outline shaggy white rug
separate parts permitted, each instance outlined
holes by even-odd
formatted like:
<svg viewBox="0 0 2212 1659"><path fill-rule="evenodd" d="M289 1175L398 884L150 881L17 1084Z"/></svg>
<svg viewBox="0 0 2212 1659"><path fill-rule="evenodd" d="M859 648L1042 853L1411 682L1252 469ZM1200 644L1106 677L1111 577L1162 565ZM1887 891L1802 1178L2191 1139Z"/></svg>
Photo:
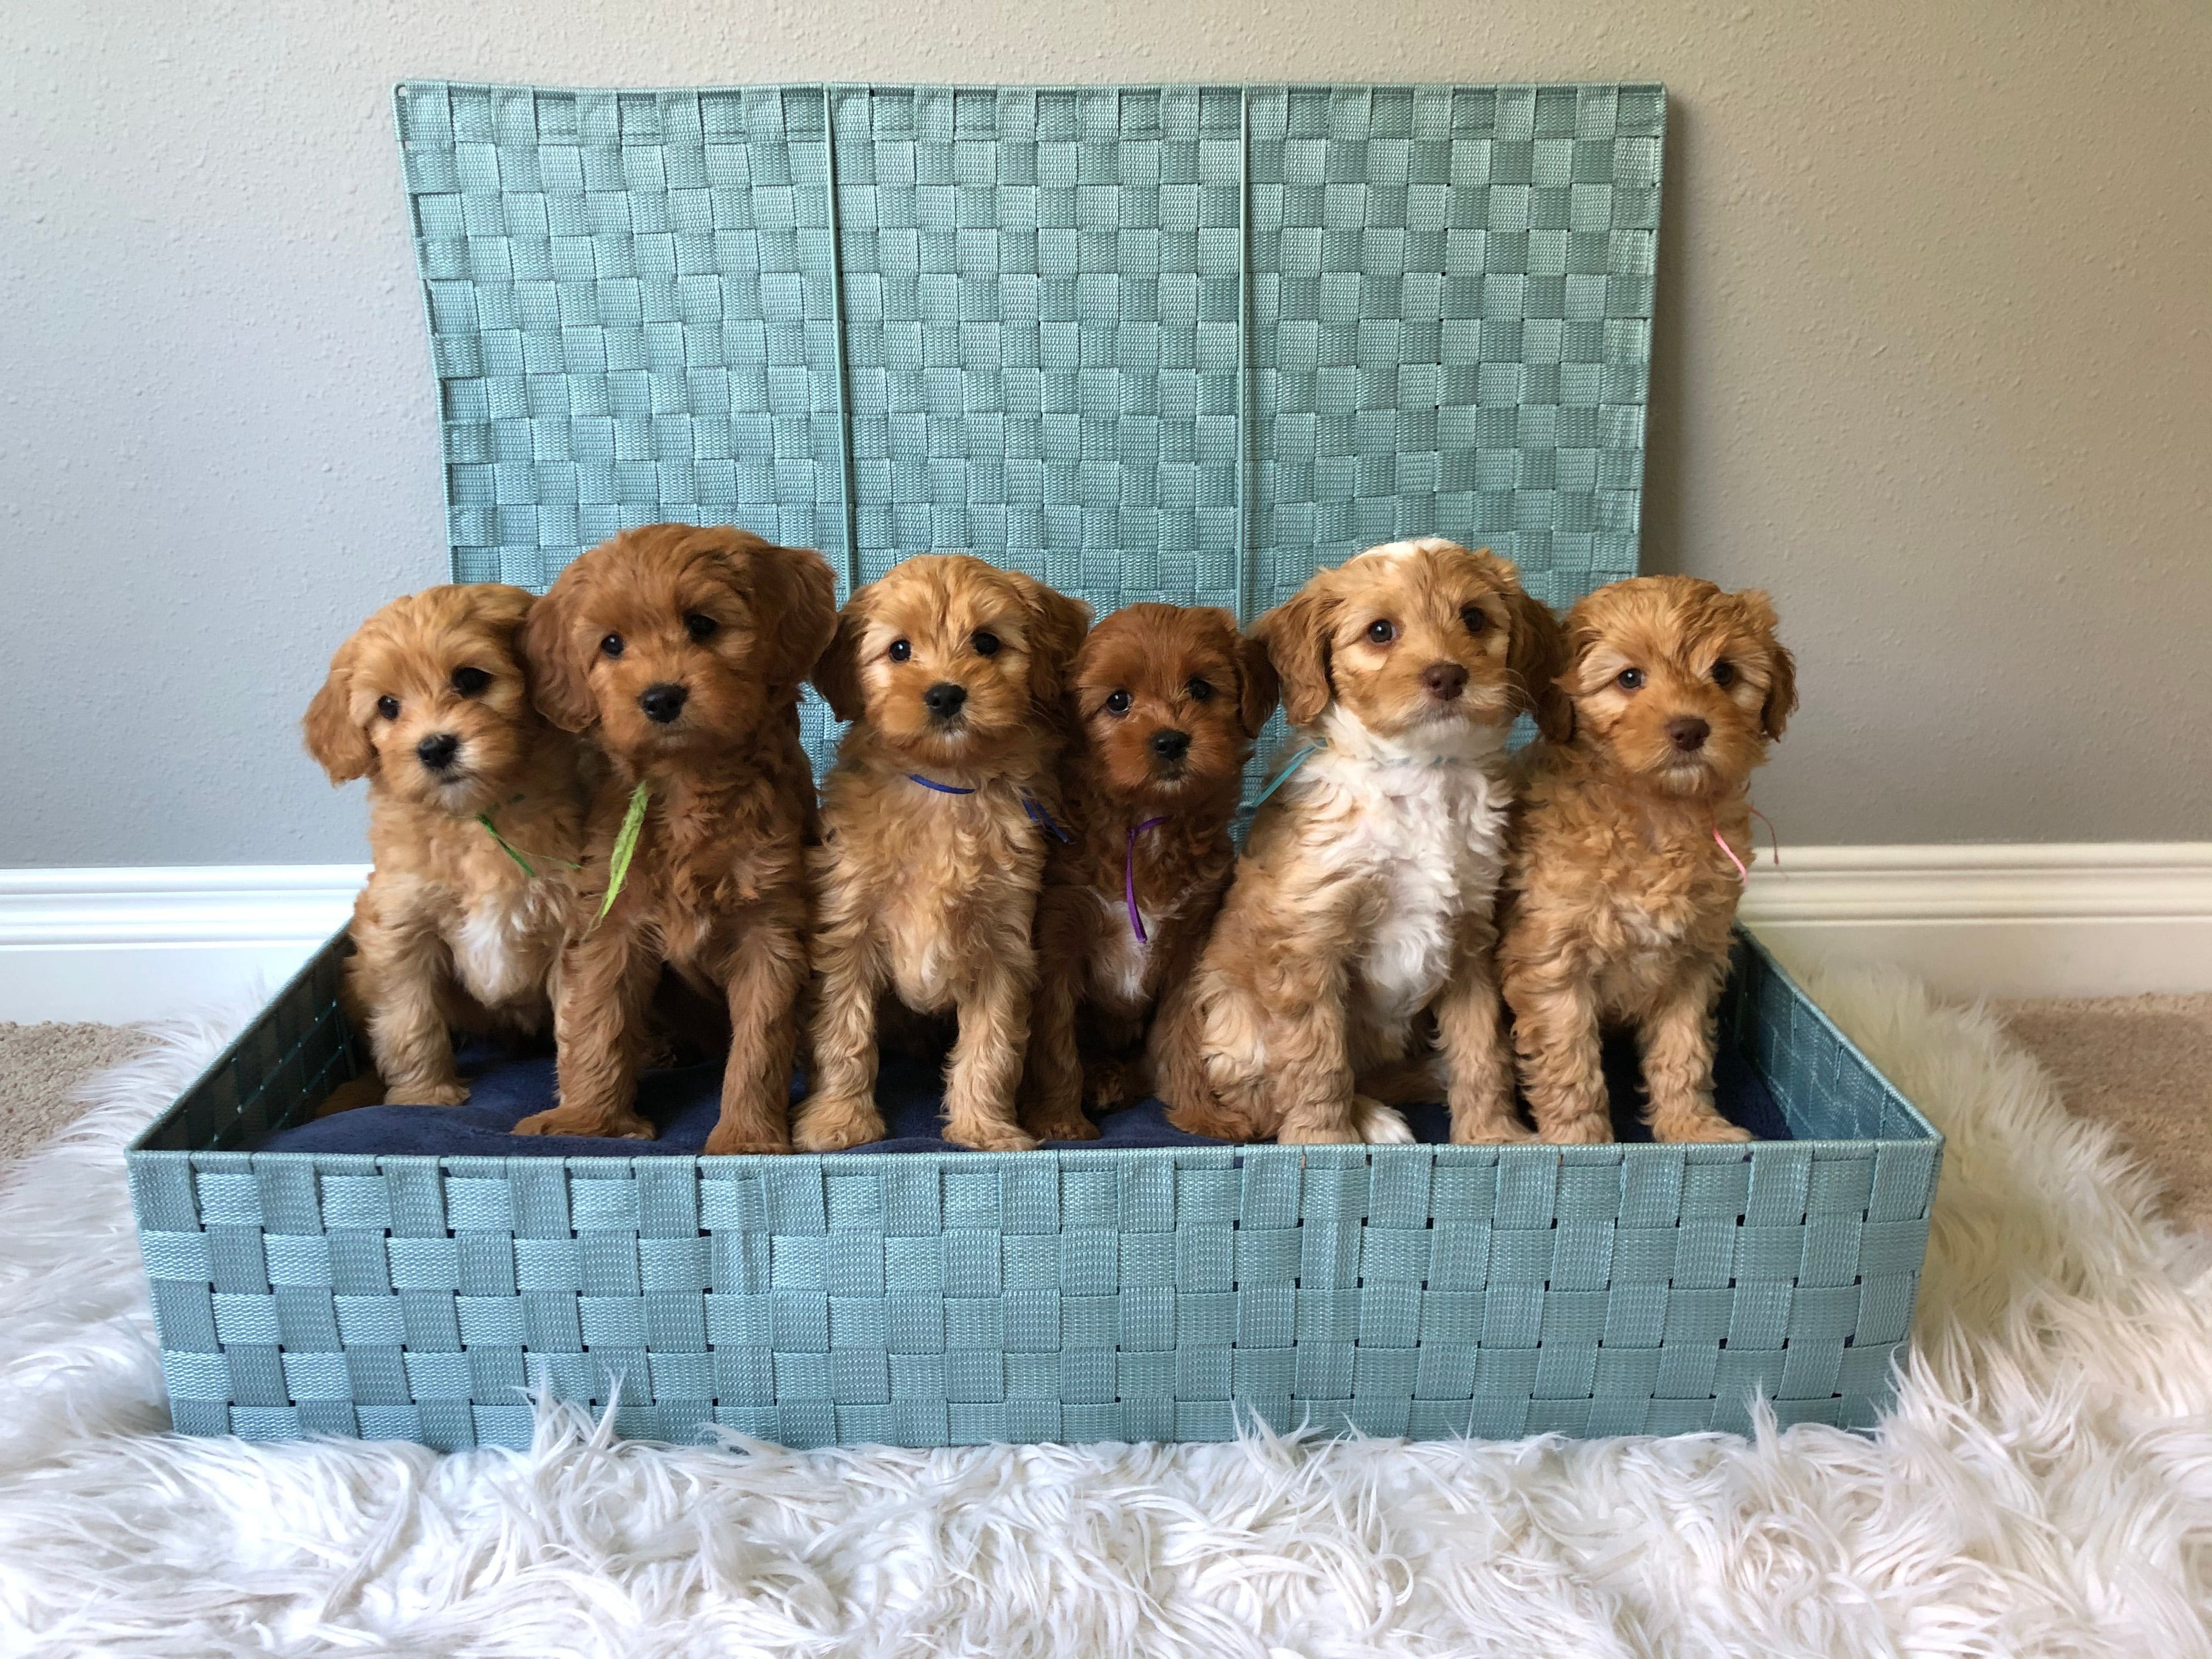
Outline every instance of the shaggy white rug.
<svg viewBox="0 0 2212 1659"><path fill-rule="evenodd" d="M1746 1441L1725 1437L1500 1444L1256 1440L1230 1445L787 1452L770 1448L665 1449L611 1443L574 1417L549 1417L528 1455L341 1443L269 1447L169 1437L118 1148L216 1046L216 1029L178 1032L161 1052L103 1080L102 1105L70 1139L19 1169L0 1200L0 1638L13 1651L145 1656L260 1652L434 1655L2108 1655L2167 1659L2212 1652L2212 1270L2152 1217L2147 1186L2099 1130L2068 1118L2046 1078L1982 1016L1940 1009L1907 982L1838 976L1815 988L1823 1004L1950 1137L1910 1375L1896 1412L1872 1439L1811 1426Z"/></svg>

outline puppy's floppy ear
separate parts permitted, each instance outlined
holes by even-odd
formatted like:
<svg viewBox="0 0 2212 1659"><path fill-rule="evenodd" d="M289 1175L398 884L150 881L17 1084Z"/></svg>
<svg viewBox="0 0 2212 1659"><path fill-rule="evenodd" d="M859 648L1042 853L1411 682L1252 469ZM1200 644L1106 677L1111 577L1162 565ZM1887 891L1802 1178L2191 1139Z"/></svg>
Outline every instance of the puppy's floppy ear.
<svg viewBox="0 0 2212 1659"><path fill-rule="evenodd" d="M765 648L765 678L777 688L794 690L805 680L833 640L838 623L835 577L825 558L814 550L779 546L745 532L739 532L743 546L730 557L733 576L755 604Z"/></svg>
<svg viewBox="0 0 2212 1659"><path fill-rule="evenodd" d="M521 625L520 645L533 702L539 712L555 725L571 732L583 732L598 720L598 709L588 683L587 668L592 642L574 637L582 624L578 612L584 583L571 567L557 578L547 593L532 605Z"/></svg>
<svg viewBox="0 0 2212 1659"><path fill-rule="evenodd" d="M1508 646L1508 667L1526 708L1534 715L1541 732L1557 742L1571 738L1574 724L1573 706L1559 683L1570 666L1567 635L1547 606L1516 584L1506 590L1510 622Z"/></svg>
<svg viewBox="0 0 2212 1659"><path fill-rule="evenodd" d="M1736 595L1761 635L1767 656L1769 686L1760 713L1761 729L1770 741L1783 737L1789 717L1798 707L1794 656L1774 635L1778 619L1768 595L1762 591L1747 588Z"/></svg>
<svg viewBox="0 0 2212 1659"><path fill-rule="evenodd" d="M866 710L858 665L860 642L876 589L872 583L855 591L835 617L831 638L813 665L811 680L828 702L834 716L842 722L859 720Z"/></svg>
<svg viewBox="0 0 2212 1659"><path fill-rule="evenodd" d="M1257 637L1245 637L1238 640L1237 657L1241 684L1239 720L1249 736L1257 738L1279 700L1280 690L1279 677L1269 659L1265 642Z"/></svg>
<svg viewBox="0 0 2212 1659"><path fill-rule="evenodd" d="M300 735L307 740L307 750L334 783L350 783L376 764L376 750L368 742L368 732L353 715L353 671L361 655L361 635L356 633L331 659L331 672L308 706L306 718L300 722Z"/></svg>
<svg viewBox="0 0 2212 1659"><path fill-rule="evenodd" d="M473 614L489 626L513 637L523 624L536 602L536 597L522 587L501 583L468 584L467 590Z"/></svg>
<svg viewBox="0 0 2212 1659"><path fill-rule="evenodd" d="M1334 696L1329 674L1331 639L1340 602L1323 571L1287 601L1262 616L1253 626L1252 637L1260 642L1279 679L1285 716L1293 726L1306 726L1318 719Z"/></svg>
<svg viewBox="0 0 2212 1659"><path fill-rule="evenodd" d="M1066 595L1020 572L1010 572L1032 615L1028 635L1031 699L1041 708L1054 709L1059 704L1068 671L1091 626L1091 610L1086 602Z"/></svg>

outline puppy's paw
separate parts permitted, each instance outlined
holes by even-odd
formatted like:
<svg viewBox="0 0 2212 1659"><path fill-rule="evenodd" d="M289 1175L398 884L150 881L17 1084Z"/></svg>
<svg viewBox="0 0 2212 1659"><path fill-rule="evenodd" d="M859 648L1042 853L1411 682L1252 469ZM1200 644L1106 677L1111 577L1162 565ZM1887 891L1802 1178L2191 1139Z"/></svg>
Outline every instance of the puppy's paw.
<svg viewBox="0 0 2212 1659"><path fill-rule="evenodd" d="M1353 1103L1353 1121L1358 1139L1370 1144L1412 1145L1417 1138L1402 1113L1369 1097L1355 1096Z"/></svg>
<svg viewBox="0 0 2212 1659"><path fill-rule="evenodd" d="M435 1083L386 1085L384 1094L384 1103L440 1106L457 1106L465 1103L471 1095L467 1085L457 1081L447 1083Z"/></svg>
<svg viewBox="0 0 2212 1659"><path fill-rule="evenodd" d="M1038 1141L1015 1125L991 1120L949 1121L943 1129L943 1137L950 1143L977 1151L1016 1152L1037 1150Z"/></svg>
<svg viewBox="0 0 2212 1659"><path fill-rule="evenodd" d="M1059 1140L1091 1140L1099 1138L1100 1129L1089 1117L1080 1113L1053 1112L1024 1115L1022 1127L1025 1132L1039 1142Z"/></svg>
<svg viewBox="0 0 2212 1659"><path fill-rule="evenodd" d="M788 1154L793 1149L789 1137L768 1135L755 1128L725 1121L718 1123L708 1138L702 1149L705 1155Z"/></svg>
<svg viewBox="0 0 2212 1659"><path fill-rule="evenodd" d="M1085 1070L1085 1103L1091 1112L1102 1114L1116 1109L1127 1102L1131 1094L1129 1068L1117 1059L1093 1061Z"/></svg>
<svg viewBox="0 0 2212 1659"><path fill-rule="evenodd" d="M651 1140L657 1136L653 1124L634 1113L605 1114L563 1106L526 1117L514 1126L512 1133L523 1135L568 1135Z"/></svg>
<svg viewBox="0 0 2212 1659"><path fill-rule="evenodd" d="M885 1133L885 1122L870 1101L810 1097L799 1108L793 1123L792 1143L799 1150L810 1152L832 1152L882 1139Z"/></svg>
<svg viewBox="0 0 2212 1659"><path fill-rule="evenodd" d="M1361 1143L1363 1137L1357 1125L1350 1121L1338 1120L1326 1122L1293 1122L1286 1121L1275 1137L1279 1145L1354 1145Z"/></svg>
<svg viewBox="0 0 2212 1659"><path fill-rule="evenodd" d="M1587 1114L1540 1125L1538 1139L1547 1144L1569 1145L1611 1145L1615 1139L1609 1120L1601 1115Z"/></svg>
<svg viewBox="0 0 2212 1659"><path fill-rule="evenodd" d="M1708 1109L1655 1116L1650 1122L1655 1139L1663 1142L1686 1143L1747 1143L1755 1139L1751 1132L1728 1121L1714 1109Z"/></svg>
<svg viewBox="0 0 2212 1659"><path fill-rule="evenodd" d="M1453 1121L1451 1138L1454 1145L1504 1145L1531 1143L1537 1139L1536 1133L1511 1115L1492 1113L1472 1116L1463 1121L1456 1118Z"/></svg>

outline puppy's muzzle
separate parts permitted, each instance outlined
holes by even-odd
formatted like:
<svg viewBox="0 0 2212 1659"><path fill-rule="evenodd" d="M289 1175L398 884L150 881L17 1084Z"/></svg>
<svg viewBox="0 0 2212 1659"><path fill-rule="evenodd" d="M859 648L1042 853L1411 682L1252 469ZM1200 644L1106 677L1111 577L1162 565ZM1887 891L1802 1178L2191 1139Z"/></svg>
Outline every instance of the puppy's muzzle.
<svg viewBox="0 0 2212 1659"><path fill-rule="evenodd" d="M679 718L688 699L688 687L674 683L658 683L647 688L640 696L640 705L648 718L657 724L666 725Z"/></svg>
<svg viewBox="0 0 2212 1659"><path fill-rule="evenodd" d="M416 750L419 762L432 773L443 773L453 766L460 747L460 738L453 733L438 733L422 738Z"/></svg>
<svg viewBox="0 0 2212 1659"><path fill-rule="evenodd" d="M1164 769L1178 769L1189 749L1191 739L1188 732L1175 728L1163 728L1153 732L1149 741L1150 749Z"/></svg>
<svg viewBox="0 0 2212 1659"><path fill-rule="evenodd" d="M959 717L967 698L967 689L955 683L940 682L928 687L922 695L922 701L934 720L941 724L950 724Z"/></svg>
<svg viewBox="0 0 2212 1659"><path fill-rule="evenodd" d="M1685 755L1694 754L1702 749L1709 737L1711 729L1708 721L1694 717L1677 717L1666 723L1667 735L1674 750Z"/></svg>
<svg viewBox="0 0 2212 1659"><path fill-rule="evenodd" d="M1430 664L1421 673L1421 683L1430 696L1440 702L1449 702L1457 700L1464 692L1468 678L1468 670L1459 664L1441 660Z"/></svg>

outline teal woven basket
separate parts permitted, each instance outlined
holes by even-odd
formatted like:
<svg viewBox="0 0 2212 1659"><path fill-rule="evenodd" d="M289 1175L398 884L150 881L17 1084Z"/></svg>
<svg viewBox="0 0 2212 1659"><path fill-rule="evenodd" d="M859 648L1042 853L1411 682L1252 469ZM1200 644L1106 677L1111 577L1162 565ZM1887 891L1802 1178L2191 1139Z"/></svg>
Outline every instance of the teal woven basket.
<svg viewBox="0 0 2212 1659"><path fill-rule="evenodd" d="M544 586L569 558L623 527L672 519L736 523L828 553L849 588L915 551L965 547L1112 609L1139 599L1226 605L1248 619L1362 546L1430 532L1500 550L1554 606L1635 568L1664 101L1656 86L946 88L809 86L629 94L412 83L398 89L399 127L441 398L454 575ZM430 1158L256 1152L363 1066L336 997L343 939L334 939L128 1154L174 1421L189 1433L393 1437L445 1447L526 1442L534 1391L613 1411L621 1432L682 1441L715 1424L788 1444L1225 1437L1243 1421L1412 1436L1741 1431L1761 1399L1784 1420L1869 1425L1889 1396L1917 1287L1941 1139L1753 942L1739 942L1722 1039L1772 1097L1792 1137L1742 1146L1189 1148L817 1157ZM835 736L818 703L806 726L817 759Z"/></svg>

